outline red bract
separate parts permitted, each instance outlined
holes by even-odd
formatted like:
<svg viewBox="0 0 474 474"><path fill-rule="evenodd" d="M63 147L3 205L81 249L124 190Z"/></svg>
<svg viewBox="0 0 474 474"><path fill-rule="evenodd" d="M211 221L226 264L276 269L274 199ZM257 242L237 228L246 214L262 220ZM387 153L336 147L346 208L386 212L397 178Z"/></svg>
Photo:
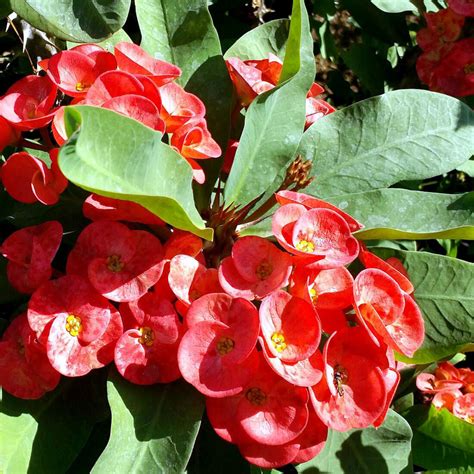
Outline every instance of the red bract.
<svg viewBox="0 0 474 474"><path fill-rule="evenodd" d="M67 272L71 274L77 274L88 278L99 293L114 301L133 301L145 294L149 288L159 280L163 269L163 251L160 241L149 232L137 230L132 231L123 224L117 222L97 221L86 227L79 236L75 246L69 255L67 263Z"/></svg>
<svg viewBox="0 0 474 474"><path fill-rule="evenodd" d="M168 280L170 287L178 299L187 305L204 295L211 293L217 293L223 291L218 280L217 270L212 268L208 269L194 258L187 255L175 255L170 262L170 270Z"/></svg>
<svg viewBox="0 0 474 474"><path fill-rule="evenodd" d="M227 144L227 146L223 161L222 167L221 171L226 174L230 173L231 167L232 167L235 156L239 142L236 140L230 139Z"/></svg>
<svg viewBox="0 0 474 474"><path fill-rule="evenodd" d="M203 243L201 239L195 235L185 231L174 229L173 233L164 245L165 259L171 259L175 256L181 254L193 257L199 260L199 256L202 256Z"/></svg>
<svg viewBox="0 0 474 474"><path fill-rule="evenodd" d="M162 102L161 117L166 122L166 132L173 133L180 127L192 119L203 119L206 111L203 103L198 97L193 94L186 92L182 87L172 82L167 84L159 89Z"/></svg>
<svg viewBox="0 0 474 474"><path fill-rule="evenodd" d="M20 132L10 125L9 122L0 116L0 152L4 150L7 146L16 144L20 137Z"/></svg>
<svg viewBox="0 0 474 474"><path fill-rule="evenodd" d="M52 274L52 270L51 263L59 247L63 233L62 225L56 221L50 221L36 226L26 227L17 231L12 234L5 240L0 248L0 253L9 260L7 267L7 275L10 282L14 288L23 293L31 293L35 290L42 284L49 280Z"/></svg>
<svg viewBox="0 0 474 474"><path fill-rule="evenodd" d="M311 269L327 269L349 264L357 257L359 249L358 241L351 235L351 231L346 221L335 211L324 208L307 209L303 204L286 204L279 208L275 213L272 220L272 230L279 243L289 252L299 257L298 262L302 264L311 264Z"/></svg>
<svg viewBox="0 0 474 474"><path fill-rule="evenodd" d="M211 423L218 433L233 442L244 445L255 442L270 446L280 446L295 440L303 431L307 424L309 415L307 403L308 399L308 393L307 389L295 386L282 379L267 367L263 360L258 370L239 394L229 397L219 399L215 398L207 398L206 402L207 412Z"/></svg>
<svg viewBox="0 0 474 474"><path fill-rule="evenodd" d="M433 13L426 13L425 17L427 24L428 30L431 31L437 42L439 44L456 41L460 35L465 21L463 17L451 9L442 9ZM422 46L425 49L431 49L432 45L424 45L422 40Z"/></svg>
<svg viewBox="0 0 474 474"><path fill-rule="evenodd" d="M94 221L121 221L136 222L149 225L164 225L162 220L142 206L134 202L111 198L94 194L91 194L84 202L82 210L85 217Z"/></svg>
<svg viewBox="0 0 474 474"><path fill-rule="evenodd" d="M51 365L47 357L45 348L40 345L33 330L29 327L26 313L23 313L11 322L0 341L0 386L13 396L25 399L35 399L39 398L56 387L60 379L60 374Z"/></svg>
<svg viewBox="0 0 474 474"><path fill-rule="evenodd" d="M154 59L139 46L128 42L120 42L115 45L114 52L119 69L134 74L149 76L158 86L168 83L172 81L181 75L181 70L176 66L165 61Z"/></svg>
<svg viewBox="0 0 474 474"><path fill-rule="evenodd" d="M306 100L306 117L305 128L309 127L320 118L333 112L337 110L325 101L316 97L324 92L324 88L317 84L318 83L313 83L312 87L308 93Z"/></svg>
<svg viewBox="0 0 474 474"><path fill-rule="evenodd" d="M223 397L236 394L242 391L243 386L252 378L257 369L259 359L255 347L259 331L258 314L257 310L249 301L239 298L235 299L225 294L212 293L204 296L194 302L190 307L186 316L186 322L189 328L181 342L178 353L178 362L183 377L203 394L213 397Z"/></svg>
<svg viewBox="0 0 474 474"><path fill-rule="evenodd" d="M454 400L452 410L454 415L459 418L469 423L474 424L474 393L469 393L459 397Z"/></svg>
<svg viewBox="0 0 474 474"><path fill-rule="evenodd" d="M466 17L474 17L474 5L472 0L448 0L448 4L451 9L455 12Z"/></svg>
<svg viewBox="0 0 474 474"><path fill-rule="evenodd" d="M357 314L363 323L368 325L370 329L380 336L389 347L411 358L414 353L422 344L424 337L424 323L422 315L416 303L407 293L403 292L395 280L384 272L378 269L372 268L362 271L356 278L354 284L354 296Z"/></svg>
<svg viewBox="0 0 474 474"><path fill-rule="evenodd" d="M265 469L270 469L280 467L291 463L295 458L299 451L299 444L295 441L276 446L271 446L266 444L249 441L248 444L241 444L238 446L241 454L246 460L253 464Z"/></svg>
<svg viewBox="0 0 474 474"><path fill-rule="evenodd" d="M153 293L147 293L137 301L120 304L120 311L124 319L126 332L120 337L115 348L115 363L120 373L128 380L134 383L145 385L156 383L166 383L174 381L180 377L180 373L177 360L177 352L183 331L182 325L179 321L172 304Z"/></svg>
<svg viewBox="0 0 474 474"><path fill-rule="evenodd" d="M51 109L53 107L57 92L57 88L48 77L30 75L21 79L8 89L6 95L0 99L0 115L10 122L13 126L19 130L31 130L45 126L52 120L54 113Z"/></svg>
<svg viewBox="0 0 474 474"><path fill-rule="evenodd" d="M102 73L116 68L116 61L113 55L103 50L101 52L97 51L89 55L85 54L78 49L72 49L67 51L62 51L54 55L46 62L40 62L40 66L47 71L48 76L58 87L62 91L66 94L73 97L84 97L91 86L97 78Z"/></svg>
<svg viewBox="0 0 474 474"><path fill-rule="evenodd" d="M383 375L383 370L387 370L389 366L385 350L373 342L363 327L348 327L334 333L326 343L320 368L324 371L324 378L316 385L312 389L313 394L312 398L314 406L318 415L328 427L340 431L346 431L353 428L365 428L376 422L385 409L387 400L387 392Z"/></svg>
<svg viewBox="0 0 474 474"><path fill-rule="evenodd" d="M95 368L103 367L112 361L115 343L123 332L122 322L119 314L112 305L91 286L88 281L77 275L68 275L55 280L49 281L36 290L30 300L28 308L28 322L40 340L47 340L47 352L49 360L55 369L62 374L71 377L84 375Z"/></svg>
<svg viewBox="0 0 474 474"><path fill-rule="evenodd" d="M20 152L12 154L3 165L1 171L2 182L6 190L12 197L18 201L29 204L38 201L46 205L52 205L57 203L59 199L59 195L65 190L68 182L60 170L58 164L58 148L50 151L51 165L49 169L44 162L26 152Z"/></svg>
<svg viewBox="0 0 474 474"><path fill-rule="evenodd" d="M204 119L192 119L177 129L173 134L171 138L171 146L175 147L181 155L188 159L199 159L216 158L220 156L222 152L218 144L213 139L207 128L206 123Z"/></svg>
<svg viewBox="0 0 474 474"><path fill-rule="evenodd" d="M245 298L250 300L262 298L274 291L287 285L292 268L290 256L284 252L280 251L275 245L263 238L254 236L247 236L237 240L232 249L232 255L223 260L219 269L219 280L224 290L232 296Z"/></svg>
<svg viewBox="0 0 474 474"><path fill-rule="evenodd" d="M257 60L248 60L243 62L247 65L254 67L262 72L262 78L263 80L277 86L282 70L283 64L279 57L269 52L267 59Z"/></svg>
<svg viewBox="0 0 474 474"><path fill-rule="evenodd" d="M317 350L321 337L321 329L318 317L312 305L304 300L290 295L284 291L279 290L272 293L262 301L259 311L261 330L266 344L272 356L277 357L285 363L294 363L310 357Z"/></svg>

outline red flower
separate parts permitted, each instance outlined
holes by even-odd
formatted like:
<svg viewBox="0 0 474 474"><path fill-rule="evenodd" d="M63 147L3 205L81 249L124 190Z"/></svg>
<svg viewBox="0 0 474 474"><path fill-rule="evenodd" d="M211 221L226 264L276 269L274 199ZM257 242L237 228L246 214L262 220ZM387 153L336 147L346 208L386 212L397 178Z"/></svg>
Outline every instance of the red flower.
<svg viewBox="0 0 474 474"><path fill-rule="evenodd" d="M187 159L199 159L216 158L220 156L222 152L218 144L213 139L207 128L205 120L201 118L199 119L190 119L187 123L176 129L171 138L171 146L175 147L181 155Z"/></svg>
<svg viewBox="0 0 474 474"><path fill-rule="evenodd" d="M319 319L312 305L305 300L292 296L284 291L280 290L272 293L262 301L259 311L261 330L270 354L285 363L294 363L308 358L316 352L321 338L321 331Z"/></svg>
<svg viewBox="0 0 474 474"><path fill-rule="evenodd" d="M142 206L131 201L121 200L93 194L91 194L85 201L83 205L83 213L85 217L93 221L107 220L108 221L119 221L136 222L149 225L164 225L164 222L157 216L152 213Z"/></svg>
<svg viewBox="0 0 474 474"><path fill-rule="evenodd" d="M370 268L359 273L354 282L354 296L357 314L363 324L368 324L370 330L379 335L388 346L408 357L412 357L414 353L422 344L424 337L424 322L420 310L412 297L403 291L395 280L383 271L375 268Z"/></svg>
<svg viewBox="0 0 474 474"><path fill-rule="evenodd" d="M20 152L12 154L3 165L1 169L1 178L7 192L17 201L29 204L38 201L46 205L52 205L58 202L60 194L64 191L67 186L68 182L60 170L58 164L58 149L50 150L51 168L48 168L44 162L26 152Z"/></svg>
<svg viewBox="0 0 474 474"><path fill-rule="evenodd" d="M474 17L474 5L472 0L448 0L448 4L451 9L455 12L466 17Z"/></svg>
<svg viewBox="0 0 474 474"><path fill-rule="evenodd" d="M183 377L203 394L213 397L223 397L236 394L242 391L243 386L254 376L258 365L258 355L255 347L259 331L258 314L257 310L249 301L239 298L235 299L225 294L212 293L204 296L194 302L190 307L186 315L186 322L189 328L181 342L178 353L178 362Z"/></svg>
<svg viewBox="0 0 474 474"><path fill-rule="evenodd" d="M62 374L71 377L85 375L93 369L103 367L112 361L115 343L122 334L123 328L120 315L108 301L94 290L92 286L82 277L75 275L67 275L56 280L48 281L33 293L28 306L28 318L30 326L34 330L41 341L46 341L48 358L55 369Z"/></svg>
<svg viewBox="0 0 474 474"><path fill-rule="evenodd" d="M136 300L147 292L160 278L163 268L163 251L160 241L149 232L138 230L131 230L123 224L117 222L103 221L97 221L86 227L79 236L75 246L69 255L67 263L67 273L81 275L88 278L97 291L111 300L120 302Z"/></svg>
<svg viewBox="0 0 474 474"><path fill-rule="evenodd" d="M115 363L121 375L131 382L144 385L158 383L168 383L178 379L181 375L178 367L177 356L178 347L183 333L183 328L171 303L152 293L147 293L138 300L133 302L120 304L120 311L124 319L126 332L120 337L115 348Z"/></svg>
<svg viewBox="0 0 474 474"><path fill-rule="evenodd" d="M49 280L52 274L52 270L51 263L58 249L62 239L63 231L61 224L57 221L50 221L36 226L26 227L17 231L12 234L5 240L0 248L0 253L9 260L7 267L7 275L10 282L14 288L23 293L31 293L36 290L39 286Z"/></svg>
<svg viewBox="0 0 474 474"><path fill-rule="evenodd" d="M326 343L320 366L324 373L323 379L312 388L313 395L312 400L317 413L328 427L340 431L346 431L353 428L365 428L376 422L387 406L387 392L383 372L389 368L389 363L384 349L375 344L363 327L348 327L334 333Z"/></svg>
<svg viewBox="0 0 474 474"><path fill-rule="evenodd" d="M7 146L16 144L20 138L20 132L10 125L11 124L0 115L0 152L2 152Z"/></svg>
<svg viewBox="0 0 474 474"><path fill-rule="evenodd" d="M313 83L313 85L308 93L306 100L306 116L305 129L309 127L319 119L324 116L329 114L337 110L325 101L316 97L324 92L324 88L317 84L318 83Z"/></svg>
<svg viewBox="0 0 474 474"><path fill-rule="evenodd" d="M469 393L463 395L459 397L454 400L453 405L452 411L455 416L469 423L474 424L474 393Z"/></svg>
<svg viewBox="0 0 474 474"><path fill-rule="evenodd" d="M247 236L237 240L232 249L232 255L223 260L219 269L219 280L224 290L232 296L245 298L249 300L261 299L272 292L287 285L292 268L290 256L284 252L280 251L276 246L267 240L256 236Z"/></svg>
<svg viewBox="0 0 474 474"><path fill-rule="evenodd" d="M175 256L181 254L190 256L195 258L201 263L205 263L199 260L202 255L203 243L201 239L195 235L188 232L177 229L174 229L172 234L164 245L165 259L171 259Z"/></svg>
<svg viewBox="0 0 474 474"><path fill-rule="evenodd" d="M149 76L158 87L172 81L181 75L181 70L176 66L165 61L154 59L139 46L128 42L120 42L115 45L114 52L119 69L133 74Z"/></svg>
<svg viewBox="0 0 474 474"><path fill-rule="evenodd" d="M0 99L0 115L7 119L17 130L31 130L45 126L53 119L54 111L51 110L54 104L57 91L57 87L52 83L48 77L30 75L21 79L8 89L6 95Z"/></svg>
<svg viewBox="0 0 474 474"><path fill-rule="evenodd" d="M40 345L33 330L29 326L25 312L11 322L0 341L0 386L13 396L25 399L35 399L39 398L56 387L60 379L60 374L51 365L47 357L44 347Z"/></svg>

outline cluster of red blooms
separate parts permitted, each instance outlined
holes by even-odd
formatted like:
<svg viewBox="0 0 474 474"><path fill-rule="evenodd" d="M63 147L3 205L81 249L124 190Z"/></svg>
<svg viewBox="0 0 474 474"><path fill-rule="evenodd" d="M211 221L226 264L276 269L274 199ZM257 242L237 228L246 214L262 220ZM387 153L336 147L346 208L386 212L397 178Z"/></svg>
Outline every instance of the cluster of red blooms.
<svg viewBox="0 0 474 474"><path fill-rule="evenodd" d="M11 86L0 100L0 150L19 143L22 133L39 129L46 136L50 125L57 146L61 146L67 138L64 122L64 105L89 105L110 109L139 121L160 132L170 134L170 145L184 157L193 168L194 178L201 183L205 180L204 172L196 160L220 157L221 150L208 131L205 118L205 106L197 96L186 91L174 81L181 73L179 68L164 61L154 59L138 46L124 42L116 45L113 54L94 44L80 45L39 62L39 67L47 74L26 76ZM18 201L28 203L39 201L45 204L54 204L68 183L57 168L57 150L51 142L50 151L52 165L49 169L45 163L24 151L11 155L1 170L1 179L8 193Z"/></svg>
<svg viewBox="0 0 474 474"><path fill-rule="evenodd" d="M135 204L92 196L84 204L84 214L94 221L83 229L68 256L64 275L51 264L63 238L61 225L54 221L16 231L3 242L0 251L8 260L7 270L10 283L21 292L31 294L27 311L13 320L0 343L0 385L11 394L24 398L37 398L56 387L61 376L82 376L113 361L123 377L136 384L168 383L182 377L206 396L207 414L218 435L237 445L245 458L263 468L310 460L322 450L329 428L342 431L382 424L399 381L392 351L411 356L422 343L424 332L422 315L412 296L413 288L399 260L384 261L361 246L352 234L362 225L336 207L305 194L282 190L276 195L280 206L273 217L273 233L280 246L257 236L240 237L217 268L206 268L201 238L176 229L164 243L151 232L119 221L157 224L156 218ZM358 257L365 267L354 279L346 267Z"/></svg>
<svg viewBox="0 0 474 474"><path fill-rule="evenodd" d="M417 376L416 386L437 409L445 408L457 417L470 423L474 423L474 372L468 368L457 368L449 362L441 362L438 366L433 374L429 373L423 373Z"/></svg>
<svg viewBox="0 0 474 474"><path fill-rule="evenodd" d="M243 61L238 58L229 58L226 63L233 84L237 99L236 112L243 108L247 108L257 96L274 88L278 84L282 70L283 64L280 58L270 53L268 59L260 60L251 60ZM324 92L324 88L314 82L311 88L307 95L306 102L306 113L305 128L309 127L320 118L335 111L331 105L322 99L317 97ZM228 143L223 165L223 171L229 173L239 141L231 138Z"/></svg>
<svg viewBox="0 0 474 474"><path fill-rule="evenodd" d="M422 82L426 83L431 90L448 94L457 97L469 96L474 94L474 37L463 37L463 30L467 21L474 16L474 3L470 0L449 0L449 7L434 13L425 13L427 27L420 30L417 35L417 41L423 52L417 60L417 73Z"/></svg>

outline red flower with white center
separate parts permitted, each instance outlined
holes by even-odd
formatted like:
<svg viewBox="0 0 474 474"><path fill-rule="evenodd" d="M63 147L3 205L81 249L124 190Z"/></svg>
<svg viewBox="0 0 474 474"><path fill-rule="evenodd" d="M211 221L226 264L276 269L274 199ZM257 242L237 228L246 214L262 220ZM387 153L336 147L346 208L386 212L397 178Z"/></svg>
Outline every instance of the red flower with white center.
<svg viewBox="0 0 474 474"><path fill-rule="evenodd" d="M223 293L213 293L204 296L193 302L186 315L186 322L189 328L181 342L178 353L178 362L183 377L203 394L213 397L224 397L242 392L242 388L253 376L257 369L259 358L255 348L259 330L258 311L251 303L244 299L239 298L235 299Z"/></svg>
<svg viewBox="0 0 474 474"><path fill-rule="evenodd" d="M17 231L12 234L5 240L0 248L0 253L9 260L7 267L7 273L8 279L12 286L20 292L29 294L34 292L38 287L50 279L52 272L51 263L60 245L63 233L62 225L57 221L51 221L35 226L26 227Z"/></svg>
<svg viewBox="0 0 474 474"><path fill-rule="evenodd" d="M155 236L148 232L139 230L131 230L126 226L118 222L98 221L89 225L81 232L73 249L69 255L67 263L67 273L80 275L88 278L97 291L111 300L120 302L133 301L144 295L160 278L163 270L163 250L160 242Z"/></svg>
<svg viewBox="0 0 474 474"><path fill-rule="evenodd" d="M472 0L448 0L448 4L450 9L462 16L467 17L474 17L474 5Z"/></svg>
<svg viewBox="0 0 474 474"><path fill-rule="evenodd" d="M171 289L179 300L188 305L202 296L211 293L220 293L222 289L218 279L217 270L212 268L208 269L194 258L187 255L176 255L171 259L168 280Z"/></svg>
<svg viewBox="0 0 474 474"><path fill-rule="evenodd" d="M57 92L57 88L48 77L30 75L21 79L11 86L0 100L0 116L2 116L12 124L17 130L31 130L45 126L53 119L54 113L53 107Z"/></svg>
<svg viewBox="0 0 474 474"><path fill-rule="evenodd" d="M301 434L307 425L309 414L307 403L308 399L308 392L306 388L296 387L282 379L269 368L262 360L259 368L240 393L226 398L206 398L206 404L207 414L212 425L219 435L239 445L250 444L254 442L270 446L280 446L293 441Z"/></svg>
<svg viewBox="0 0 474 474"><path fill-rule="evenodd" d="M116 69L117 64L114 56L110 53L104 50L99 51L95 50L92 54L84 54L83 49L72 48L74 49L59 52L47 60L39 63L40 67L47 72L48 76L54 84L56 84L61 91L72 97L84 97L91 86L100 74L107 71Z"/></svg>
<svg viewBox="0 0 474 474"><path fill-rule="evenodd" d="M387 346L411 358L423 342L424 336L424 321L420 310L413 298L402 290L394 279L381 270L375 268L371 268L362 271L356 278L354 284L354 292L355 308L361 323L368 326L369 330L379 335Z"/></svg>
<svg viewBox="0 0 474 474"><path fill-rule="evenodd" d="M47 357L45 349L38 341L34 332L29 326L25 312L11 322L0 341L0 386L13 396L25 399L35 399L39 398L56 387L60 379L60 374L51 365Z"/></svg>
<svg viewBox="0 0 474 474"><path fill-rule="evenodd" d="M168 383L178 379L181 375L178 367L177 354L178 348L183 332L183 327L179 320L172 304L153 293L147 293L138 300L133 302L120 304L120 311L123 318L126 331L119 339L115 348L115 363L122 376L133 383L145 385L157 383Z"/></svg>
<svg viewBox="0 0 474 474"><path fill-rule="evenodd" d="M176 66L165 61L159 60L152 57L139 46L128 42L120 42L115 45L114 52L119 69L134 74L148 76L157 86L161 86L172 81L181 75L181 70Z"/></svg>
<svg viewBox="0 0 474 474"><path fill-rule="evenodd" d="M162 103L161 118L165 121L167 133L175 133L179 128L192 119L203 119L206 111L204 103L195 95L187 92L180 86L173 81L159 88Z"/></svg>
<svg viewBox="0 0 474 474"><path fill-rule="evenodd" d="M28 319L30 326L36 333L39 340L46 342L48 358L54 368L62 374L71 377L85 375L93 369L103 367L113 360L115 343L123 333L122 321L120 315L111 304L92 287L88 281L78 275L68 275L55 280L51 280L44 284L33 293L28 306Z"/></svg>
<svg viewBox="0 0 474 474"><path fill-rule="evenodd" d="M326 343L324 350L323 357L320 361L324 376L320 382L311 389L313 403L318 415L327 426L338 431L346 431L353 428L365 428L377 421L386 408L387 392L383 372L389 368L385 350L374 342L362 326L343 329L334 333Z"/></svg>
<svg viewBox="0 0 474 474"><path fill-rule="evenodd" d="M344 266L326 270L312 271L303 266L301 267L296 267L291 279L290 293L313 303L318 312L320 310L341 310L351 306L353 298L353 278L350 272Z"/></svg>
<svg viewBox="0 0 474 474"><path fill-rule="evenodd" d="M286 204L279 208L275 213L272 220L272 231L280 244L289 252L298 257L296 261L301 264L311 265L310 269L328 269L349 264L357 257L359 250L358 240L351 235L351 231L346 221L337 213L333 210L322 208L307 209L303 204Z"/></svg>
<svg viewBox="0 0 474 474"><path fill-rule="evenodd" d="M308 358L316 352L321 338L321 328L317 314L311 303L299 298L292 296L284 291L280 290L272 293L263 300L259 309L261 331L270 354L285 363L294 363Z"/></svg>
<svg viewBox="0 0 474 474"><path fill-rule="evenodd" d="M60 194L66 189L68 182L60 170L58 164L58 153L59 149L50 150L51 168L48 168L44 162L26 152L18 152L11 155L3 165L1 169L1 178L7 192L16 200L23 203L30 204L38 201L46 205L52 205L58 203Z"/></svg>
<svg viewBox="0 0 474 474"><path fill-rule="evenodd" d="M235 297L241 297L250 300L263 298L273 292L287 285L292 268L292 259L288 254L278 249L274 244L263 238L255 236L247 236L238 239L233 246L231 256L224 259L219 268L219 280L225 292Z"/></svg>
<svg viewBox="0 0 474 474"><path fill-rule="evenodd" d="M85 217L93 221L119 221L136 222L148 225L164 225L164 222L157 216L152 213L142 206L132 201L121 200L93 194L91 194L84 202L82 210Z"/></svg>
<svg viewBox="0 0 474 474"><path fill-rule="evenodd" d="M213 139L207 128L205 120L201 118L198 119L192 119L177 129L173 134L171 138L171 146L175 147L181 155L187 159L195 160L200 159L216 158L222 155L220 147Z"/></svg>

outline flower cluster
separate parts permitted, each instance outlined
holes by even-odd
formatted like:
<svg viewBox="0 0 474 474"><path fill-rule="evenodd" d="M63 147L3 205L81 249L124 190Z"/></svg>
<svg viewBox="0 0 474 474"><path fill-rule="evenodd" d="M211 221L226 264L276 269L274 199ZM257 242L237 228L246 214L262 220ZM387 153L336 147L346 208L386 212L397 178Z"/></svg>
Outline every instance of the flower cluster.
<svg viewBox="0 0 474 474"><path fill-rule="evenodd" d="M427 399L431 401L432 405L438 409L445 408L457 417L470 423L474 423L474 372L468 368L458 368L448 362L440 362L433 373L422 373L418 375L416 382L417 387Z"/></svg>
<svg viewBox="0 0 474 474"><path fill-rule="evenodd" d="M49 138L49 126L58 147L62 145L67 138L64 121L64 106L81 104L106 108L130 117L164 134L169 134L169 144L186 159L193 169L194 178L201 183L206 179L198 160L220 157L221 150L208 131L205 118L206 109L202 101L175 82L182 72L178 67L150 56L140 46L123 42L116 45L113 54L94 44L83 44L38 62L45 75L26 76L11 86L0 100L0 151L8 145L25 144L21 141L23 133L39 130L50 144L51 166L25 151L12 154L2 167L0 176L8 193L17 200L24 203L41 202L45 204L55 204L68 183L57 167L57 149Z"/></svg>
<svg viewBox="0 0 474 474"><path fill-rule="evenodd" d="M462 97L474 94L474 38L466 36L464 32L466 21L469 17L474 17L474 6L471 0L450 0L448 8L434 13L425 13L427 26L419 31L417 35L417 41L423 52L418 59L416 67L418 75L423 82L432 90L458 97Z"/></svg>

